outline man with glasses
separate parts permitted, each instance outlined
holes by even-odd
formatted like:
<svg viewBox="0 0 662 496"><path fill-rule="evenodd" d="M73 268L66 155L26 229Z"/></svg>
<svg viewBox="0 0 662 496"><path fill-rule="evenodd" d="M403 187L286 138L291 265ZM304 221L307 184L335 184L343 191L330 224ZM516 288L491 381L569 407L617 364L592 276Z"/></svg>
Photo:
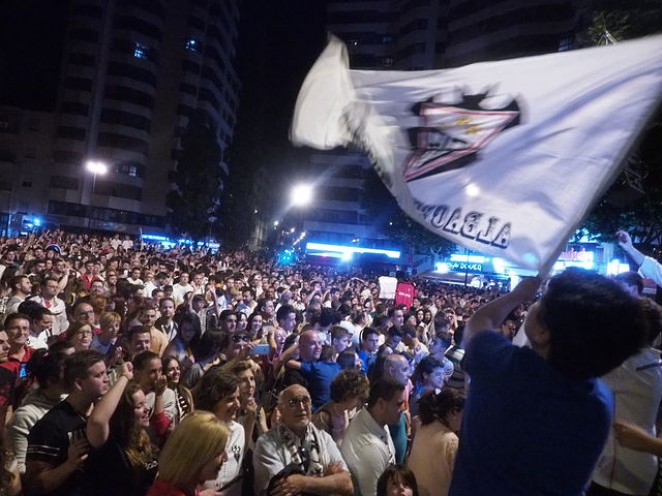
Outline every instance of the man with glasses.
<svg viewBox="0 0 662 496"><path fill-rule="evenodd" d="M72 322L89 323L94 329L96 326L96 317L93 306L84 299L78 299L74 304L71 310L72 316Z"/></svg>
<svg viewBox="0 0 662 496"><path fill-rule="evenodd" d="M169 298L163 297L159 302L159 306L160 316L155 323L155 327L163 333L167 338L169 343L176 337L178 330L178 324L174 321L175 311L175 302L173 298Z"/></svg>
<svg viewBox="0 0 662 496"><path fill-rule="evenodd" d="M265 494L269 486L270 494L283 494L352 495L353 485L346 465L335 443L329 434L316 428L311 422L311 399L307 389L299 385L293 385L283 390L279 396L278 407L281 417L280 424L261 436L256 444L253 456L253 463L255 471L255 494Z"/></svg>

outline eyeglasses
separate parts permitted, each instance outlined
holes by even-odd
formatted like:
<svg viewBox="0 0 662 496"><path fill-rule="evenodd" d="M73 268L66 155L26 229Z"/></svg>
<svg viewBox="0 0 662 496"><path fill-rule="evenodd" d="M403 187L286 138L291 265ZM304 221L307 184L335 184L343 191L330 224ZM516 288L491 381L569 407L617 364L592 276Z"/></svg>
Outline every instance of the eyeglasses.
<svg viewBox="0 0 662 496"><path fill-rule="evenodd" d="M250 341L250 340L249 336L241 335L236 335L232 337L232 338L235 343L242 342L246 342Z"/></svg>
<svg viewBox="0 0 662 496"><path fill-rule="evenodd" d="M307 407L311 402L311 398L306 396L299 396L301 397L296 397L289 400L288 399L288 403L290 407L295 407L300 404L305 407Z"/></svg>
<svg viewBox="0 0 662 496"><path fill-rule="evenodd" d="M78 336L84 337L87 336L92 336L92 331L80 331L75 334Z"/></svg>

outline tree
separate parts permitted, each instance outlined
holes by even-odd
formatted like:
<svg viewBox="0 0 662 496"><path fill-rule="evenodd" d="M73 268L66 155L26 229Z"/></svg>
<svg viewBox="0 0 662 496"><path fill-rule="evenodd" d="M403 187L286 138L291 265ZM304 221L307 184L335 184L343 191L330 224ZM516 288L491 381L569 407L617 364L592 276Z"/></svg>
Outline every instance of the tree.
<svg viewBox="0 0 662 496"><path fill-rule="evenodd" d="M615 241L615 232L619 229L624 229L634 234L644 250L662 242L662 156L659 152L659 145L662 141L662 109L659 109L630 157L626 169L605 194L585 220L575 238L588 234L596 241ZM629 0L599 0L596 5L593 25L589 29L589 37L594 44L603 44L610 38L616 42L656 33L662 29L662 3L658 0L642 0L634 4ZM627 193L632 193L628 202ZM640 194L636 195L636 190L640 190Z"/></svg>
<svg viewBox="0 0 662 496"><path fill-rule="evenodd" d="M182 149L174 176L175 189L170 192L167 198L167 205L170 210L170 223L172 228L178 235L187 236L197 242L216 232L214 226L217 216L223 182L221 165L222 151L217 141L215 129L210 125L203 113L191 117L185 134L182 138Z"/></svg>

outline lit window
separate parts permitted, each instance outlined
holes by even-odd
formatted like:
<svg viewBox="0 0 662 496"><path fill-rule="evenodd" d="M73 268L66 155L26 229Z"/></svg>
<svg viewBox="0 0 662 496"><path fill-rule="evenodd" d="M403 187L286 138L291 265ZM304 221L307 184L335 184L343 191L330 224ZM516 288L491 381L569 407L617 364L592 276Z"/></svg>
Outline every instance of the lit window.
<svg viewBox="0 0 662 496"><path fill-rule="evenodd" d="M148 49L146 46L136 42L134 46L134 50L133 54L135 58L141 59L145 59L144 60L148 58Z"/></svg>
<svg viewBox="0 0 662 496"><path fill-rule="evenodd" d="M185 47L187 51L189 51L198 53L200 50L200 44L197 40L193 38L188 38L190 39L187 39Z"/></svg>

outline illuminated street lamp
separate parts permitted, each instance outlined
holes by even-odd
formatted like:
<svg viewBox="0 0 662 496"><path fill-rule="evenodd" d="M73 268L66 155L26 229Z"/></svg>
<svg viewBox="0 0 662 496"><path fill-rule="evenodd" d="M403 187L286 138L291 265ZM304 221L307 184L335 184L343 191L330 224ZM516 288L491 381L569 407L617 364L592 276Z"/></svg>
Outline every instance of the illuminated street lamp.
<svg viewBox="0 0 662 496"><path fill-rule="evenodd" d="M313 196L313 189L312 185L306 184L298 184L292 188L291 195L291 201L293 206L298 207L304 207L308 205L312 202Z"/></svg>
<svg viewBox="0 0 662 496"><path fill-rule="evenodd" d="M97 175L103 175L107 174L108 170L108 166L104 162L95 160L88 160L85 164L85 169L93 174L93 179L91 191L88 202L87 203L88 207L87 218L87 226L89 230L91 223L91 214L92 216L91 208L95 192L95 188Z"/></svg>
<svg viewBox="0 0 662 496"><path fill-rule="evenodd" d="M314 190L312 185L303 183L294 186L291 191L291 205L299 210L298 215L298 227L302 232L304 229L304 209L312 203ZM294 232L293 228L292 232Z"/></svg>
<svg viewBox="0 0 662 496"><path fill-rule="evenodd" d="M95 191L95 187L96 179L97 175L105 175L108 171L108 166L104 162L98 161L90 160L87 161L85 166L87 171L92 173L93 175L92 191L91 195L93 196Z"/></svg>

